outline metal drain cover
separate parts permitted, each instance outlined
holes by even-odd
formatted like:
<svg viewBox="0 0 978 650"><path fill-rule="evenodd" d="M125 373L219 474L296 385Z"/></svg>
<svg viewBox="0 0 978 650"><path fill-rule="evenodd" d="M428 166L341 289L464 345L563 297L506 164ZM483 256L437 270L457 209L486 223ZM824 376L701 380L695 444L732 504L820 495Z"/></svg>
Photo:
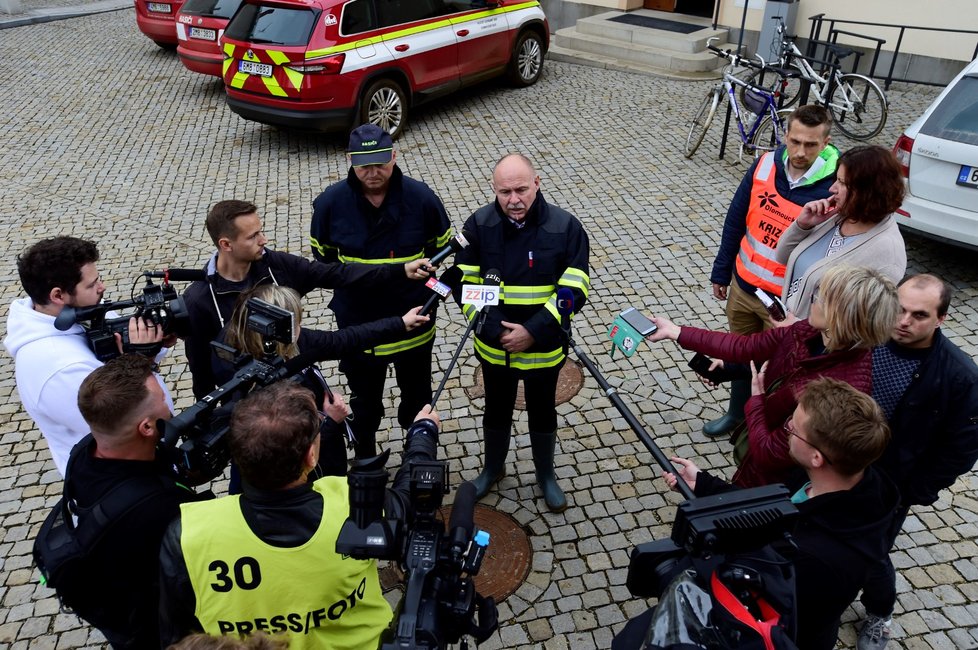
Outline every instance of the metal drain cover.
<svg viewBox="0 0 978 650"><path fill-rule="evenodd" d="M482 596L491 596L499 603L516 591L528 575L532 560L532 552L528 537L522 527L511 517L507 514L481 504L476 504L474 511L474 521L476 529L486 530L490 535L490 543L479 573L475 578L476 589ZM403 589L404 575L395 564L391 563L379 570L382 588L385 592L394 588ZM449 521L451 516L451 506L440 508L439 514L442 521Z"/></svg>
<svg viewBox="0 0 978 650"><path fill-rule="evenodd" d="M556 404L565 403L577 395L583 386L584 380L580 362L573 360L568 360L561 369L558 379L556 394ZM470 399L482 398L485 393L482 369L481 365L476 368L474 375L474 385L465 391ZM515 409L525 410L524 382L520 381L518 388L515 404Z"/></svg>

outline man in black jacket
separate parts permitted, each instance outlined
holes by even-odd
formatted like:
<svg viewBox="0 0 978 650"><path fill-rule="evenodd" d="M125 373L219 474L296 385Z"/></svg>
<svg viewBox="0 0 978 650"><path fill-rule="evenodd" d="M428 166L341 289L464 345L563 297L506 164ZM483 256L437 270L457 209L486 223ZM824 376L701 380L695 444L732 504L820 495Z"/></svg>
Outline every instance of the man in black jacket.
<svg viewBox="0 0 978 650"><path fill-rule="evenodd" d="M72 498L80 519L98 516L91 509L117 487L132 503L116 509L124 514L106 524L104 534L65 588L81 597L69 600L78 615L99 629L114 648L139 649L154 647L158 644L159 548L165 529L178 514L180 504L203 498L180 484L173 467L155 456L160 435L156 421L171 418L162 388L153 373L153 361L140 355L128 354L112 360L90 373L79 388L78 405L92 432L80 441L73 451L68 464L65 493Z"/></svg>
<svg viewBox="0 0 978 650"><path fill-rule="evenodd" d="M327 187L314 201L310 237L313 256L321 262L362 262L372 265L393 262L426 261L449 241L451 226L442 201L426 184L404 175L399 167L390 135L374 124L363 124L350 133L348 156L350 167L347 178ZM406 431L419 409L431 401L431 361L435 332L435 318L433 314L429 322L391 341L342 357L339 368L346 375L351 394L352 428L357 440L356 457L365 458L375 455L375 436L385 412L383 400L388 369L393 364L399 395L397 418L400 426ZM402 278L386 285L383 292L365 292L349 286L338 287L329 304L339 327L343 328L405 313L408 309L423 304L432 293L423 284Z"/></svg>
<svg viewBox="0 0 978 650"><path fill-rule="evenodd" d="M205 267L206 280L193 282L185 292L184 296L189 314L192 332L185 342L195 398L200 399L216 388L211 365L210 344L229 321L239 294L254 286L269 283L290 287L303 296L317 288L358 287L389 284L405 278L420 279L428 276L421 268L426 260L420 259L391 264L322 263L310 261L294 255L269 250L257 208L253 203L235 200L217 202L207 214L206 227L217 249Z"/></svg>
<svg viewBox="0 0 978 650"><path fill-rule="evenodd" d="M797 549L795 556L798 624L797 643L801 650L830 650L835 647L841 615L856 596L869 570L886 555L893 527L899 495L891 481L870 466L883 452L891 437L880 407L869 397L843 382L829 378L820 378L808 384L787 427L790 434L788 452L808 477L792 498L800 513L792 537ZM729 490L729 484L700 470L688 460L673 457L673 464L698 497ZM665 477L670 487L675 488L678 476L666 472Z"/></svg>
<svg viewBox="0 0 978 650"><path fill-rule="evenodd" d="M556 513L565 510L568 502L555 477L554 462L557 434L556 391L559 374L566 357L564 325L569 328L570 315L560 316L556 298L561 289L572 292L574 313L582 310L590 290L588 237L580 221L568 212L547 202L540 190L540 179L530 160L519 153L502 156L493 169L492 184L495 200L471 214L463 229L471 244L455 257L466 284L480 284L489 270L498 271L502 286L499 305L486 308L482 326L476 329L473 345L482 365L485 393L483 432L485 448L483 472L473 481L480 499L505 473L518 382L523 381L530 439L536 477L548 509ZM462 308L470 320L481 316L472 304Z"/></svg>
<svg viewBox="0 0 978 650"><path fill-rule="evenodd" d="M888 417L893 436L892 441L876 465L899 486L901 500L893 542L912 505L930 505L937 500L940 491L952 485L959 476L971 470L978 458L978 369L972 359L944 337L940 330L950 304L951 288L934 275L922 274L904 279L898 290L901 314L890 342L873 351L873 395ZM861 598L868 614L857 643L859 650L880 650L886 645L896 599L895 568L887 555L871 573Z"/></svg>
<svg viewBox="0 0 978 650"><path fill-rule="evenodd" d="M347 479L327 476L309 484L307 478L319 455L319 430L324 417L339 422L350 412L338 394L332 403L323 403L327 414L321 415L310 391L292 382L282 381L252 393L236 405L229 432L232 455L244 479L244 493L203 504L188 504L166 533L161 553L161 640L163 647L196 630L218 635L245 635L257 631L289 634L309 647L327 647L338 650L378 647L379 637L393 616L381 592L375 560L358 560L336 553L335 545L340 528L350 512ZM436 460L439 416L426 405L408 431L402 465L386 495L385 515L404 519L410 516L410 477L412 462Z"/></svg>

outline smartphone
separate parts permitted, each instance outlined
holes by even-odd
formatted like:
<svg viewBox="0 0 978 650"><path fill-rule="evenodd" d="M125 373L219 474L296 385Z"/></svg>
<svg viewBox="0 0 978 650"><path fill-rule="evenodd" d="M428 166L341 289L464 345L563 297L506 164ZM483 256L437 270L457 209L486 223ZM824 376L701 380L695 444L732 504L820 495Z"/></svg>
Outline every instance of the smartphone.
<svg viewBox="0 0 978 650"><path fill-rule="evenodd" d="M787 314L787 309L783 302L776 296L772 296L760 288L756 288L755 293L773 320L778 322L785 321Z"/></svg>
<svg viewBox="0 0 978 650"><path fill-rule="evenodd" d="M633 307L631 307L621 312L620 317L641 335L645 337L652 334L657 331L657 327L650 319Z"/></svg>
<svg viewBox="0 0 978 650"><path fill-rule="evenodd" d="M712 362L710 358L697 352L689 361L687 365L698 374L714 384L718 384L730 381L739 377L739 373L732 372L725 368L709 369Z"/></svg>

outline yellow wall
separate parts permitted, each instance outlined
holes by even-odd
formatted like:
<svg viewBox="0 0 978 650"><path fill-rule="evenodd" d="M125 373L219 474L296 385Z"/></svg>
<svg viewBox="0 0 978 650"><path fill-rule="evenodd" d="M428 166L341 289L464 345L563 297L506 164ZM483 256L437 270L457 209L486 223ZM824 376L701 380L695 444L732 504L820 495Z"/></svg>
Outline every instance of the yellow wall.
<svg viewBox="0 0 978 650"><path fill-rule="evenodd" d="M792 32L807 38L811 28L809 17L821 13L831 18L872 22L945 28L978 30L978 2L974 0L851 0L844 2L840 0L800 0L797 4L797 20ZM901 52L969 62L978 42L978 34L953 34L907 30L900 48ZM866 34L887 40L882 49L893 51L899 34L898 29L857 25L838 25L839 29ZM727 27L739 28L741 22L744 0L720 0L719 23ZM758 9L748 9L746 30L760 31L763 14L763 3L755 3L762 6ZM875 43L860 39L850 41L855 45L875 47ZM827 24L823 29L823 39L826 34ZM846 42L841 35L838 42Z"/></svg>

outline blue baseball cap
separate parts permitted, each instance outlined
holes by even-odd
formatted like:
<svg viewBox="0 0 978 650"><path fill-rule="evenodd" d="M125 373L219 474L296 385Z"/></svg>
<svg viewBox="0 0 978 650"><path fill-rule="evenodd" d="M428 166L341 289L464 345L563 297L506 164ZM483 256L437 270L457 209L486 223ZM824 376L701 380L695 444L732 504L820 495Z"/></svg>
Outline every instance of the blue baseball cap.
<svg viewBox="0 0 978 650"><path fill-rule="evenodd" d="M369 123L357 127L351 132L348 150L353 167L369 165L382 165L390 162L393 155L393 146L391 136L379 126Z"/></svg>

